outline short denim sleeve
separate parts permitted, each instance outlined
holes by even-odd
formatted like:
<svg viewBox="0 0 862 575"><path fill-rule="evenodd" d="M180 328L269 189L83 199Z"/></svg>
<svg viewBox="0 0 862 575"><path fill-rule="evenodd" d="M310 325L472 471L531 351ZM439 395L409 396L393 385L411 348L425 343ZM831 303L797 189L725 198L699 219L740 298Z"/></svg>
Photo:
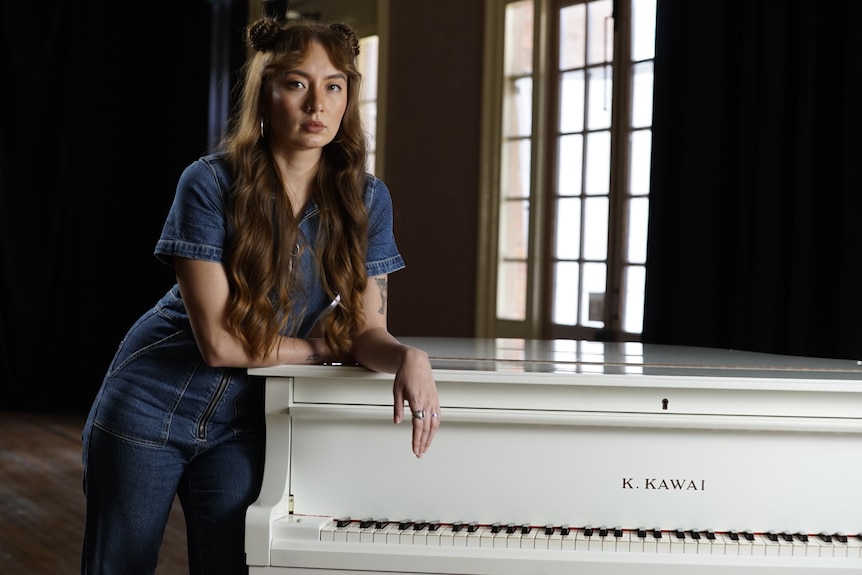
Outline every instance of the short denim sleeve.
<svg viewBox="0 0 862 575"><path fill-rule="evenodd" d="M171 266L173 256L216 262L222 262L226 238L227 223L224 211L224 200L229 188L225 165L214 154L199 159L188 166L181 175L178 182L174 199L154 251L157 259Z"/></svg>
<svg viewBox="0 0 862 575"><path fill-rule="evenodd" d="M385 275L401 269L405 267L405 263L397 247L393 230L393 207L390 193L387 187L381 180L369 175L366 183L365 198L368 209L369 226L368 249L366 259L366 272L369 277Z"/></svg>

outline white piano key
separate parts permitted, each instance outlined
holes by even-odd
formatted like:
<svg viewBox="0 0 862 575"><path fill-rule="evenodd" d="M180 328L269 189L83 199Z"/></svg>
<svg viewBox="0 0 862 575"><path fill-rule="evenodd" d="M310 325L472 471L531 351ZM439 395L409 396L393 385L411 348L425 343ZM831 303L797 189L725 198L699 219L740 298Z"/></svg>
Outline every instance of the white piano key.
<svg viewBox="0 0 862 575"><path fill-rule="evenodd" d="M553 527L544 527L542 528L535 529L533 540L533 545L535 549L544 550L542 551L551 549L551 538L556 529Z"/></svg>
<svg viewBox="0 0 862 575"><path fill-rule="evenodd" d="M387 526L385 533L386 537L386 544L400 544L402 531L396 522Z"/></svg>
<svg viewBox="0 0 862 575"><path fill-rule="evenodd" d="M715 555L739 555L738 542L733 540L725 533L715 533L715 539L712 544L711 553Z"/></svg>
<svg viewBox="0 0 862 575"><path fill-rule="evenodd" d="M575 551L576 549L577 537L576 532L572 531L565 535L561 535L561 550L566 551Z"/></svg>
<svg viewBox="0 0 862 575"><path fill-rule="evenodd" d="M480 527L473 531L469 531L466 536L466 547L481 547L481 542L482 536L486 528L484 527Z"/></svg>
<svg viewBox="0 0 862 575"><path fill-rule="evenodd" d="M452 529L452 527L447 525L440 528L438 538L438 545L442 547L454 547L454 537L455 533Z"/></svg>
<svg viewBox="0 0 862 575"><path fill-rule="evenodd" d="M617 547L617 538L610 532L604 536L600 536L599 540L601 545L601 550L605 552L615 552Z"/></svg>
<svg viewBox="0 0 862 575"><path fill-rule="evenodd" d="M627 546L626 544L624 551L632 553L645 553L645 545L646 533L638 529L627 531L626 535L628 540ZM640 531L643 536L638 535Z"/></svg>
<svg viewBox="0 0 862 575"><path fill-rule="evenodd" d="M472 534L465 528L461 530L453 533L453 547L457 547L459 548L468 546L469 536L470 538Z"/></svg>
<svg viewBox="0 0 862 575"><path fill-rule="evenodd" d="M361 529L358 521L352 521L343 528L344 538L346 542L356 543L360 542Z"/></svg>
<svg viewBox="0 0 862 575"><path fill-rule="evenodd" d="M773 541L769 536L764 535L760 535L760 541L762 542L764 550L764 555L770 557L779 556L779 544L777 541Z"/></svg>
<svg viewBox="0 0 862 575"><path fill-rule="evenodd" d="M381 527L375 526L373 533L373 537L372 541L376 544L383 544L387 543L388 535L390 530L393 529L393 525L390 523L386 525Z"/></svg>
<svg viewBox="0 0 862 575"><path fill-rule="evenodd" d="M671 553L671 548L672 540L669 532L661 532L661 538L656 538L656 554L667 553Z"/></svg>
<svg viewBox="0 0 862 575"><path fill-rule="evenodd" d="M495 547L495 539L497 547L505 547L505 543L501 544L502 539L498 538L500 531L487 527L481 529L480 538L480 547L492 548Z"/></svg>
<svg viewBox="0 0 862 575"><path fill-rule="evenodd" d="M535 528L526 533L521 532L520 541L520 549L542 549L544 543L544 549L547 549L547 538L544 534L540 534L540 530ZM541 537L541 538L537 543L537 538Z"/></svg>
<svg viewBox="0 0 862 575"><path fill-rule="evenodd" d="M579 530L574 530L574 551L581 551L585 552L590 550L590 544L592 540L592 535L588 536L585 534L583 530L577 529Z"/></svg>

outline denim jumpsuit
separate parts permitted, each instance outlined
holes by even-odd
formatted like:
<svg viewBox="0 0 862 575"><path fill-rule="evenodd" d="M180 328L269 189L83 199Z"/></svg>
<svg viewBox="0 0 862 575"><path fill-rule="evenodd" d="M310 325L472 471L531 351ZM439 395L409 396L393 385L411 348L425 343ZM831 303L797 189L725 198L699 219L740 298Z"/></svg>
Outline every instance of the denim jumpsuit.
<svg viewBox="0 0 862 575"><path fill-rule="evenodd" d="M187 528L190 571L191 575L235 575L247 572L244 550L244 523L246 508L257 499L262 479L265 431L263 415L263 379L249 376L245 368L214 368L206 365L198 349L176 284L132 325L120 344L93 403L83 431L83 486L87 501L81 571L83 575L154 574L158 561L158 554L175 494L181 500ZM221 263L227 232L223 201L230 188L230 177L218 153L192 162L180 176L174 200L155 249L155 256L169 264L173 255ZM369 213L369 241L365 267L369 277L387 274L405 267L393 236L391 196L385 184L369 174L363 196ZM312 203L307 207L300 224L303 239L310 244L299 255L306 299L302 310L296 310L290 330L305 338L328 305L313 256L319 209Z"/></svg>

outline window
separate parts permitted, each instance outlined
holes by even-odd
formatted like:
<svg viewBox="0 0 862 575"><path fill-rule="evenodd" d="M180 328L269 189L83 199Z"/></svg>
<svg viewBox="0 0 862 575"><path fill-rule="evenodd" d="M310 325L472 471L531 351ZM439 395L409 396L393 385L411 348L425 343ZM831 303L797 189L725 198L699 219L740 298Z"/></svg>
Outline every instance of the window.
<svg viewBox="0 0 862 575"><path fill-rule="evenodd" d="M655 0L490 0L487 5L485 98L490 104L483 120L483 222L481 227L479 297L477 324L479 337L562 338L596 340L639 340L642 327L649 189L655 14Z"/></svg>
<svg viewBox="0 0 862 575"><path fill-rule="evenodd" d="M368 134L368 154L366 164L367 171L372 174L376 173L376 142L378 98L378 74L379 36L374 35L359 38L360 52L357 58L357 65L363 78L360 100L360 107L363 124Z"/></svg>

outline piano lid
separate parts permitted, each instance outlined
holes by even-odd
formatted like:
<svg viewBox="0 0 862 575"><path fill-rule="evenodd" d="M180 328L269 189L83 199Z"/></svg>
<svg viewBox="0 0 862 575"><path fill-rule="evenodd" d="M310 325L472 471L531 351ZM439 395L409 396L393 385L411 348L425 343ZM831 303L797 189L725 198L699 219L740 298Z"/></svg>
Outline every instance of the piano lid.
<svg viewBox="0 0 862 575"><path fill-rule="evenodd" d="M428 337L406 337L400 339L405 343L425 350L430 354L433 369L531 373L585 373L774 378L785 378L862 380L862 361L792 356L713 348L644 344L633 342L605 342L570 340L531 340L511 338L485 339Z"/></svg>

